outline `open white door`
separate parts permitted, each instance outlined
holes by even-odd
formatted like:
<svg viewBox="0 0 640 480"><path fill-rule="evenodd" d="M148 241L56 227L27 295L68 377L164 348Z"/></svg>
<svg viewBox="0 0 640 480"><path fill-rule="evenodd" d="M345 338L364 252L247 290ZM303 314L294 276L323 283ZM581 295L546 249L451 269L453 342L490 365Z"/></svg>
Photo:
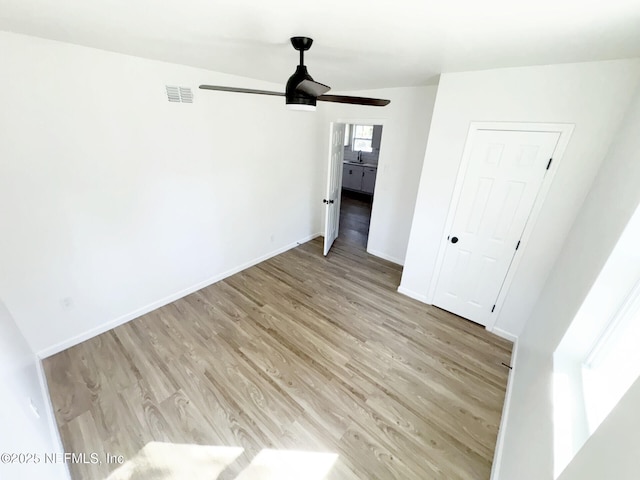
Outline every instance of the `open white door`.
<svg viewBox="0 0 640 480"><path fill-rule="evenodd" d="M331 123L327 185L326 195L323 201L325 206L324 256L327 255L335 239L337 238L339 229L342 170L344 151L344 146L345 124L337 123Z"/></svg>
<svg viewBox="0 0 640 480"><path fill-rule="evenodd" d="M444 258L436 287L433 304L468 319L486 326L504 282L547 171L560 136L559 132L479 130L465 147L471 150L451 229L447 233Z"/></svg>

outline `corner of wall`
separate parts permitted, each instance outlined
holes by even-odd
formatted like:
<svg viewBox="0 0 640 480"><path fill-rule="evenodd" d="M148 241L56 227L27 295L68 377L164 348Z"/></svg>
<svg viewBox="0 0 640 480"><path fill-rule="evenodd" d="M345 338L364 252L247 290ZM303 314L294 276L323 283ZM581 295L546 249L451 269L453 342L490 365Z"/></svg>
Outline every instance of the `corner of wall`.
<svg viewBox="0 0 640 480"><path fill-rule="evenodd" d="M494 327L490 329L487 329L492 333L502 338L512 342L513 344L514 342L514 348L517 343L518 339L518 335L512 333L508 331L502 329L498 327Z"/></svg>
<svg viewBox="0 0 640 480"><path fill-rule="evenodd" d="M518 354L518 337L512 336L514 342L512 352L510 365L511 369L508 377L506 393L501 418L492 466L490 480L501 480L500 473L502 462L502 458L511 405L511 401L513 393L514 377L516 374L516 370ZM493 333L502 336L501 334L494 330Z"/></svg>
<svg viewBox="0 0 640 480"><path fill-rule="evenodd" d="M372 255L383 259L398 265L402 266L404 262L398 258L395 257L387 254L381 251L376 250L367 248L367 253L371 254Z"/></svg>
<svg viewBox="0 0 640 480"><path fill-rule="evenodd" d="M3 393L0 397L0 422L7 435L0 435L0 451L18 454L23 453L39 455L47 454L59 454L64 451L55 420L54 413L42 364L28 344L9 311L0 299L0 382L3 386ZM0 478L48 478L54 480L69 480L69 473L67 464L46 462L40 457L40 461L26 462L0 462Z"/></svg>
<svg viewBox="0 0 640 480"><path fill-rule="evenodd" d="M51 399L42 360L36 356L36 366L38 378L45 408L45 420L51 433L51 442L55 452L47 452L50 453L64 453L64 448L57 425L55 418L54 408ZM61 467L61 476L60 480L66 480L71 478L68 466L65 462Z"/></svg>
<svg viewBox="0 0 640 480"><path fill-rule="evenodd" d="M427 299L426 295L421 294L407 288L401 285L400 285L397 290L400 293L404 295L419 301L426 304L430 305L432 303Z"/></svg>
<svg viewBox="0 0 640 480"><path fill-rule="evenodd" d="M36 353L39 359L44 359L112 329L188 295L266 260L312 240L323 234L321 233L315 233L270 252L196 284L169 295L152 303L116 318L57 343L40 350Z"/></svg>

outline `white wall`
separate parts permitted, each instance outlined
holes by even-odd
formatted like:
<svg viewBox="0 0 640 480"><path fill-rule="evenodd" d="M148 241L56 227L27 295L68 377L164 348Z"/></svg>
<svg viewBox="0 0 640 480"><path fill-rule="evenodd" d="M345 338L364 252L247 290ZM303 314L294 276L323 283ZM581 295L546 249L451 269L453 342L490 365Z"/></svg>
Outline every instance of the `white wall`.
<svg viewBox="0 0 640 480"><path fill-rule="evenodd" d="M9 33L0 33L0 54L4 74L0 76L0 161L0 293L34 351L47 355L208 283L257 259L282 250L319 232L325 158L320 156L325 140L318 115L286 110L283 98L202 91L196 88L202 83L281 89L281 85L264 84L232 76ZM195 104L168 103L164 84L194 87Z"/></svg>
<svg viewBox="0 0 640 480"><path fill-rule="evenodd" d="M554 471L558 473L568 464L592 433L611 411L629 388L640 376L640 351L637 346L640 339L640 314L635 323L633 317L636 310L633 306L635 297L640 303L640 296L635 290L640 284L640 207L633 214L555 351L553 363L554 421Z"/></svg>
<svg viewBox="0 0 640 480"><path fill-rule="evenodd" d="M326 156L328 142L329 122L341 120L348 123L362 121L369 124L383 123L382 137L367 250L371 253L399 264L404 264L412 218L430 125L437 88L436 86L393 88L352 92L339 92L346 94L388 99L392 101L387 107L367 107L319 102L319 111L323 113L326 124L324 131L327 139L324 151ZM326 166L323 179L326 185Z"/></svg>
<svg viewBox="0 0 640 480"><path fill-rule="evenodd" d="M518 336L527 319L606 151L616 130L640 75L640 63L637 59L616 61L529 67L447 74L441 76L425 157L401 285L403 291L428 301L427 295L441 240L446 234L444 227L470 122L475 121L575 123L575 130L557 172L528 244L523 245L521 261L503 306L497 312L496 327L509 334Z"/></svg>
<svg viewBox="0 0 640 480"><path fill-rule="evenodd" d="M0 384L2 388L0 396L0 453L29 453L38 454L39 464L34 464L35 459L31 458L28 464L0 462L0 478L13 480L43 478L54 480L68 478L68 473L64 464L46 464L42 455L46 453L60 453L62 449L53 418L53 414L48 396L41 383L41 371L39 361L27 343L5 306L0 299ZM40 417L36 417L31 408L31 403L36 408Z"/></svg>
<svg viewBox="0 0 640 480"><path fill-rule="evenodd" d="M640 469L640 417L638 410L640 403L640 380L637 380L607 418L576 456L559 478L559 480L599 480L604 479L627 480L638 480Z"/></svg>
<svg viewBox="0 0 640 480"><path fill-rule="evenodd" d="M640 88L628 104L629 109L621 124L617 126L618 132L563 246L561 252L519 340L517 364L512 377L512 394L505 427L503 448L494 479L544 480L553 478L553 435L551 395L552 357L554 351L575 316L633 213L640 203L640 162L637 155L640 150ZM618 405L585 444L560 478L564 480L593 480L605 478L627 479L638 478L638 427L640 415L637 408L640 385L637 380Z"/></svg>

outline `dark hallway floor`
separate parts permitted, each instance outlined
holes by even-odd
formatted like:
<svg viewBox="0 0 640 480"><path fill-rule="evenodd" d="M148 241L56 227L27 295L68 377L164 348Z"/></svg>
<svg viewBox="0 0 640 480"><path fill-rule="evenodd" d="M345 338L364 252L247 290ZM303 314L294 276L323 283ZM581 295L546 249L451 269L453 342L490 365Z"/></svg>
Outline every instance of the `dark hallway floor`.
<svg viewBox="0 0 640 480"><path fill-rule="evenodd" d="M371 214L372 200L373 196L343 190L341 197L340 218L339 233L340 237L365 249L367 244Z"/></svg>

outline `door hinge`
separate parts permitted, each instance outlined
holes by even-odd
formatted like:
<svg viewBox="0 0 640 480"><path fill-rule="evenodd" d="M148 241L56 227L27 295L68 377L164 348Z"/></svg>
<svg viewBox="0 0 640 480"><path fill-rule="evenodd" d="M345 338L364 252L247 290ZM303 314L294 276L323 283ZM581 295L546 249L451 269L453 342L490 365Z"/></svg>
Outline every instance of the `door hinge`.
<svg viewBox="0 0 640 480"><path fill-rule="evenodd" d="M549 170L550 167L552 162L552 158L550 158L547 165L546 170Z"/></svg>
<svg viewBox="0 0 640 480"><path fill-rule="evenodd" d="M519 250L518 249L520 245L521 241L518 241L517 245L516 246L515 250Z"/></svg>
<svg viewBox="0 0 640 480"><path fill-rule="evenodd" d="M492 308L491 312L494 312L496 305L494 304Z"/></svg>

